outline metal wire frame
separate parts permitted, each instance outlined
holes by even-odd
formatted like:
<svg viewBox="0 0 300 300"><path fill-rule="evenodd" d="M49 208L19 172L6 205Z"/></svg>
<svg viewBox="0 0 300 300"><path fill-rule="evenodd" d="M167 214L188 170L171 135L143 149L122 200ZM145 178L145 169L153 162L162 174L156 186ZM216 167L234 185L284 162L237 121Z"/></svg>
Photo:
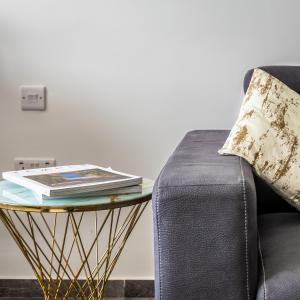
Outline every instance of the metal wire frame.
<svg viewBox="0 0 300 300"><path fill-rule="evenodd" d="M0 208L0 217L3 222L33 270L44 294L44 298L48 300L73 298L78 299L103 299L105 287L109 277L113 270L131 233L146 207L149 201L126 208L113 208L105 211L103 216L99 216L99 212L73 212L61 213L23 212ZM87 238L87 228L83 229L83 220L89 221L94 215L94 235ZM91 256L93 251L95 255Z"/></svg>

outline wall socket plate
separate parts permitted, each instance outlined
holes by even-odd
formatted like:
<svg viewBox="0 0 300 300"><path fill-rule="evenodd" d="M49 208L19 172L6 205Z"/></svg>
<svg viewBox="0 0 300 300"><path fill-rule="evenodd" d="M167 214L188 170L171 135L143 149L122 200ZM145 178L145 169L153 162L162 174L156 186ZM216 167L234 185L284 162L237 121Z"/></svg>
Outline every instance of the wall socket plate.
<svg viewBox="0 0 300 300"><path fill-rule="evenodd" d="M21 102L21 106L22 110L34 110L32 111L39 110L45 110L46 108L46 87L43 85L22 85L21 87L20 85Z"/></svg>
<svg viewBox="0 0 300 300"><path fill-rule="evenodd" d="M16 157L14 160L14 169L17 170L33 169L38 168L43 168L56 166L56 161L54 158L28 157Z"/></svg>

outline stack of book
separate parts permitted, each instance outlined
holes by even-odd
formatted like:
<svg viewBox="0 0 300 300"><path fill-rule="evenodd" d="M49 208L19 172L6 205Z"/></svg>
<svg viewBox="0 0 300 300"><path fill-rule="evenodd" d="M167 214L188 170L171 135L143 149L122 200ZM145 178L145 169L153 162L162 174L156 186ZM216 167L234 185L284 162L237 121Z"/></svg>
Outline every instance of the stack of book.
<svg viewBox="0 0 300 300"><path fill-rule="evenodd" d="M3 178L16 184L20 185L33 191L43 199L53 199L71 197L80 197L114 195L134 193L138 193L142 190L141 185L142 181L142 177L123 173L115 171L110 168L103 168L95 165L87 164L82 165L75 165L54 167L5 172L2 173Z"/></svg>

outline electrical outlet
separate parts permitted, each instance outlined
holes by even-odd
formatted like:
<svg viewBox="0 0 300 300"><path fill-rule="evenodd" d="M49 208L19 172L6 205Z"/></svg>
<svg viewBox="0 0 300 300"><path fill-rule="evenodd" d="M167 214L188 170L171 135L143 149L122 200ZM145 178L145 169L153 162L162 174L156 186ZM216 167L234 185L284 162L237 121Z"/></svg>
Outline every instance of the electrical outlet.
<svg viewBox="0 0 300 300"><path fill-rule="evenodd" d="M53 158L40 158L22 157L18 157L14 159L14 169L17 170L31 169L40 168L51 167L56 166L56 160Z"/></svg>

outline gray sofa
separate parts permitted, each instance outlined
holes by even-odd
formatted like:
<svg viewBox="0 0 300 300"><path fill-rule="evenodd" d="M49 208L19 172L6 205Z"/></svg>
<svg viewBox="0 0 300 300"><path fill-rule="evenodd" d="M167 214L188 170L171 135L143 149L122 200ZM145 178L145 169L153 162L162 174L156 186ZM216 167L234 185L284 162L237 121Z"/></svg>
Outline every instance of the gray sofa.
<svg viewBox="0 0 300 300"><path fill-rule="evenodd" d="M229 132L221 130L196 131L188 132L167 162L156 181L153 196L155 251L155 287L156 299L169 300L192 299L271 299L281 300L288 299L300 299L300 214L276 194L258 178L254 175L250 166L246 161L235 156L221 156L216 153L223 144ZM262 68L278 78L300 94L300 67L282 66L267 66ZM243 89L247 89L253 70L249 70L245 77Z"/></svg>

